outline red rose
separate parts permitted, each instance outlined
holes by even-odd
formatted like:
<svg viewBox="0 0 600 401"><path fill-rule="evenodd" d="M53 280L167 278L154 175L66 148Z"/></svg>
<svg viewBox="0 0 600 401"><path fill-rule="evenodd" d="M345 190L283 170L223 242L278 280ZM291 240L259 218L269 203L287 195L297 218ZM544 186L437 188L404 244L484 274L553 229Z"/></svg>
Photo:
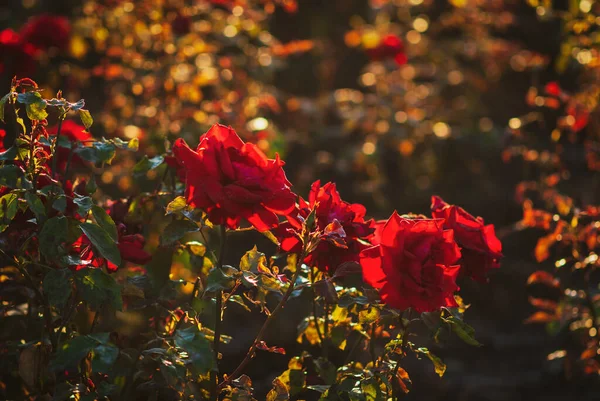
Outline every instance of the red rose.
<svg viewBox="0 0 600 401"><path fill-rule="evenodd" d="M454 240L453 230L443 230L443 219L406 219L394 212L381 230L381 244L363 250L359 256L365 281L379 290L383 302L395 308L403 310L411 307L420 312L437 310L441 307L452 307L457 306L453 296L458 287L455 282L460 266L455 264L460 257L460 251Z"/></svg>
<svg viewBox="0 0 600 401"><path fill-rule="evenodd" d="M484 225L484 220L480 217L475 218L463 209L457 206L450 205L445 202L439 197L433 195L431 208L433 218L444 218L444 229L453 229L456 242L461 246L463 273L479 281L486 281L486 273L491 269L499 267L499 259L503 256L501 252L502 247L501 243L495 234L494 225Z"/></svg>
<svg viewBox="0 0 600 401"><path fill-rule="evenodd" d="M201 137L196 152L190 148L182 138L178 139L173 146L173 152L179 163L185 169L186 181L186 199L190 205L203 209L214 224L225 224L232 229L238 228L241 218L247 219L258 231L266 231L279 225L277 214L284 215L291 213L295 206L296 195L290 190L291 184L287 179L282 167L284 163L277 154L275 159L268 159L258 147L250 143L244 143L232 128L217 124Z"/></svg>
<svg viewBox="0 0 600 401"><path fill-rule="evenodd" d="M406 53L405 55L403 41L395 35L389 34L384 37L376 47L367 50L367 54L372 60L377 61L392 58L395 60L398 65L405 65L407 61Z"/></svg>
<svg viewBox="0 0 600 401"><path fill-rule="evenodd" d="M66 17L45 14L31 18L23 27L20 32L24 42L29 43L40 49L46 50L53 47L57 48L62 50L66 48L69 43L71 28L69 21Z"/></svg>
<svg viewBox="0 0 600 401"><path fill-rule="evenodd" d="M35 46L30 43L25 42L19 34L10 29L6 29L0 32L0 74L3 74L10 78L16 75L20 77L31 75L35 72L36 66L36 62L35 58L37 53Z"/></svg>
<svg viewBox="0 0 600 401"><path fill-rule="evenodd" d="M312 184L308 203L301 198L296 213L303 219L307 218L311 211L316 207L315 216L316 229L323 233L317 247L304 259L307 265L316 267L323 271L332 271L345 262L358 262L358 254L368 246L365 239L374 233L374 220L365 221L366 208L359 204L351 204L342 200L334 183L328 183L321 187L319 180ZM288 252L301 252L301 242L299 230L301 226L294 217L289 217L287 222L281 225L276 234L280 239L282 249Z"/></svg>

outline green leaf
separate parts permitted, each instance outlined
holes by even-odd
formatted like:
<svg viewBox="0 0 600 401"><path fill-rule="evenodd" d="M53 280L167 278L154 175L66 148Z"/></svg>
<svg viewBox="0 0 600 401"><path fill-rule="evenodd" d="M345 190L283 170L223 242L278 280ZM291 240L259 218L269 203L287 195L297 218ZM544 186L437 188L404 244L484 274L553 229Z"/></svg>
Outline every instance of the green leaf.
<svg viewBox="0 0 600 401"><path fill-rule="evenodd" d="M71 293L71 288L70 279L72 275L70 269L51 269L45 276L43 282L43 289L50 304L59 308L63 307L66 303Z"/></svg>
<svg viewBox="0 0 600 401"><path fill-rule="evenodd" d="M92 214L98 224L103 230L107 232L110 237L114 242L118 242L118 231L116 226L112 218L107 213L104 208L97 206L92 206L91 211L92 209Z"/></svg>
<svg viewBox="0 0 600 401"><path fill-rule="evenodd" d="M39 236L39 242L40 252L45 256L51 259L55 259L60 255L64 253L64 249L62 247L63 242L67 241L68 231L68 219L63 216L59 217L57 216L46 221L43 226Z"/></svg>
<svg viewBox="0 0 600 401"><path fill-rule="evenodd" d="M177 330L174 337L175 345L185 351L188 355L189 360L191 364L197 371L197 372L202 374L212 370L215 365L214 356L209 340L200 332L196 326L192 326L187 328Z"/></svg>
<svg viewBox="0 0 600 401"><path fill-rule="evenodd" d="M365 401L385 401L382 393L380 387L375 378L367 378L369 379L362 380L360 384L361 384L361 388Z"/></svg>
<svg viewBox="0 0 600 401"><path fill-rule="evenodd" d="M167 245L171 244L180 239L188 232L196 232L200 230L197 224L189 220L173 220L164 230L162 237L163 244Z"/></svg>
<svg viewBox="0 0 600 401"><path fill-rule="evenodd" d="M0 232L3 232L10 224L16 215L18 211L18 195L15 193L8 193L0 198Z"/></svg>
<svg viewBox="0 0 600 401"><path fill-rule="evenodd" d="M60 345L55 357L52 361L50 366L55 371L62 371L71 368L75 368L83 358L85 358L99 342L95 339L89 336L78 336Z"/></svg>
<svg viewBox="0 0 600 401"><path fill-rule="evenodd" d="M119 348L112 345L106 344L101 344L93 349L92 366L92 371L100 373L110 373L119 355Z"/></svg>
<svg viewBox="0 0 600 401"><path fill-rule="evenodd" d="M267 261L264 253L258 251L256 245L252 249L247 251L241 259L239 264L240 270L245 271L260 272L259 266L265 266Z"/></svg>
<svg viewBox="0 0 600 401"><path fill-rule="evenodd" d="M289 388L280 378L275 378L272 383L273 387L269 392L266 397L266 401L286 401L290 399Z"/></svg>
<svg viewBox="0 0 600 401"><path fill-rule="evenodd" d="M76 196L73 200L73 201L78 207L78 214L85 217L93 206L93 202L91 198L87 196Z"/></svg>
<svg viewBox="0 0 600 401"><path fill-rule="evenodd" d="M84 99L80 99L78 102L74 103L69 103L69 107L74 111L78 111L79 110L85 106L85 101Z"/></svg>
<svg viewBox="0 0 600 401"><path fill-rule="evenodd" d="M187 207L187 203L185 198L182 196L178 196L166 206L166 215L170 214L177 213L183 210Z"/></svg>
<svg viewBox="0 0 600 401"><path fill-rule="evenodd" d="M305 226L307 231L312 231L315 225L316 221L316 207L313 208L313 209L307 217L305 221Z"/></svg>
<svg viewBox="0 0 600 401"><path fill-rule="evenodd" d="M152 170L160 166L164 162L164 157L159 155L149 159L145 154L144 157L134 166L133 171L133 176L138 177L144 176L147 172Z"/></svg>
<svg viewBox="0 0 600 401"><path fill-rule="evenodd" d="M346 308L356 304L361 305L368 305L369 303L369 299L365 296L354 296L349 294L345 294L340 297L338 302L338 306Z"/></svg>
<svg viewBox="0 0 600 401"><path fill-rule="evenodd" d="M84 160L94 163L111 163L116 154L116 150L115 145L109 142L99 141L95 141L92 146L80 147L76 148L74 152L80 156Z"/></svg>
<svg viewBox="0 0 600 401"><path fill-rule="evenodd" d="M338 301L338 297L337 292L333 284L331 279L323 279L313 283L313 287L317 295L322 296L326 303L335 303Z"/></svg>
<svg viewBox="0 0 600 401"><path fill-rule="evenodd" d="M67 200L65 195L60 193L54 201L52 205L53 209L54 209L62 213L64 213L66 209L67 204Z"/></svg>
<svg viewBox="0 0 600 401"><path fill-rule="evenodd" d="M109 305L118 310L122 310L122 300L121 289L112 277L99 268L86 268L77 271L75 274L78 292L80 295L92 308L97 309L104 305Z"/></svg>
<svg viewBox="0 0 600 401"><path fill-rule="evenodd" d="M228 272L224 271L226 266L225 265L223 270L216 267L212 269L209 273L207 278L207 282L206 291L230 290L235 285L236 279L234 276L238 270L230 266L227 268Z"/></svg>
<svg viewBox="0 0 600 401"><path fill-rule="evenodd" d="M451 316L447 318L443 317L442 319L451 326L452 331L458 335L464 342L470 345L477 346L483 345L477 341L474 337L475 332L474 329L459 318L455 316Z"/></svg>
<svg viewBox="0 0 600 401"><path fill-rule="evenodd" d="M27 115L30 120L43 120L47 118L48 114L45 109L47 105L45 101L41 99L41 101L33 103L26 105L26 111Z"/></svg>
<svg viewBox="0 0 600 401"><path fill-rule="evenodd" d="M275 292L280 292L281 290L281 282L272 277L265 274L261 274L259 275L258 276L258 281L257 286L268 291Z"/></svg>
<svg viewBox="0 0 600 401"><path fill-rule="evenodd" d="M97 188L97 184L95 179L92 175L88 181L87 181L85 189L87 193L92 194L93 194L96 192Z"/></svg>
<svg viewBox="0 0 600 401"><path fill-rule="evenodd" d="M154 253L152 260L145 266L152 284L153 289L158 294L160 291L169 280L169 276L174 252L174 247L168 247L160 246Z"/></svg>
<svg viewBox="0 0 600 401"><path fill-rule="evenodd" d="M88 129L92 126L93 122L93 119L89 111L85 109L78 109L78 112L81 120L86 129Z"/></svg>
<svg viewBox="0 0 600 401"><path fill-rule="evenodd" d="M420 348L415 349L415 353L423 354L427 356L432 362L434 366L435 372L441 377L443 376L446 370L446 366L442 360L438 357L431 353L427 348L422 347Z"/></svg>
<svg viewBox="0 0 600 401"><path fill-rule="evenodd" d="M260 234L262 234L273 243L277 246L279 247L280 245L279 241L271 231L265 231Z"/></svg>
<svg viewBox="0 0 600 401"><path fill-rule="evenodd" d="M45 207L43 203L37 195L31 192L25 192L25 198L29 207L36 217L38 223L41 223L46 216L46 212Z"/></svg>
<svg viewBox="0 0 600 401"><path fill-rule="evenodd" d="M0 153L0 161L13 160L14 160L17 155L17 147L13 146L12 146L6 150L5 151Z"/></svg>
<svg viewBox="0 0 600 401"><path fill-rule="evenodd" d="M369 306L368 308L359 312L359 322L362 324L370 324L378 320L380 316L380 310L372 306Z"/></svg>
<svg viewBox="0 0 600 401"><path fill-rule="evenodd" d="M46 102L41 96L40 92L27 92L25 93L21 93L17 95L17 100L18 102L26 105L26 111L27 115L30 120L42 120L47 118L48 114L45 110L47 106Z"/></svg>
<svg viewBox="0 0 600 401"><path fill-rule="evenodd" d="M91 223L83 223L79 226L83 232L89 239L101 255L103 257L118 266L121 264L121 257L120 252L115 242L105 230L99 226Z"/></svg>
<svg viewBox="0 0 600 401"><path fill-rule="evenodd" d="M7 102L11 95L11 93L9 93L5 95L0 99L0 121L5 122L4 117L4 111L6 102Z"/></svg>
<svg viewBox="0 0 600 401"><path fill-rule="evenodd" d="M11 188L17 188L19 179L23 180L24 176L24 172L20 167L16 165L11 164L0 167L0 186L5 186ZM29 190L32 186L28 185L22 187Z"/></svg>
<svg viewBox="0 0 600 401"><path fill-rule="evenodd" d="M139 150L139 139L137 138L133 138L127 142L127 150L131 151L136 152Z"/></svg>
<svg viewBox="0 0 600 401"><path fill-rule="evenodd" d="M17 96L17 102L24 104L31 104L37 102L39 102L42 98L40 92L31 91L30 92L20 93Z"/></svg>

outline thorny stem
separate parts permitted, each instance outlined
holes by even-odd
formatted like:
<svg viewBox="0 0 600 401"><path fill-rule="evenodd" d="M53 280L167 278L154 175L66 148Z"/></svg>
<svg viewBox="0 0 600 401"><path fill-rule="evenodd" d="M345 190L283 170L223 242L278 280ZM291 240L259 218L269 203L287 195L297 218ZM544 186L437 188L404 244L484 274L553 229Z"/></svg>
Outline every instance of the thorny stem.
<svg viewBox="0 0 600 401"><path fill-rule="evenodd" d="M96 326L99 320L100 311L101 305L100 307L95 313L90 329L90 334L93 333Z"/></svg>
<svg viewBox="0 0 600 401"><path fill-rule="evenodd" d="M218 369L219 349L221 333L222 312L223 296L222 290L218 290L216 296L216 320L215 324L213 348L217 367L216 369L210 372L210 386L211 400L218 400L219 391L218 380ZM223 225L220 226L221 238L220 250L216 268L222 270L226 244L226 227Z"/></svg>
<svg viewBox="0 0 600 401"><path fill-rule="evenodd" d="M321 332L318 320L317 306L316 297L317 295L315 290L313 286L312 309L314 322L317 333L318 336L322 347L325 347L323 334ZM314 285L315 278L315 274L313 268L311 268L310 273L311 285Z"/></svg>
<svg viewBox="0 0 600 401"><path fill-rule="evenodd" d="M72 144L71 145L69 149L69 152L65 169L63 177L63 181L62 183L64 188L66 184L68 176L68 172L70 168L74 151L74 148Z"/></svg>
<svg viewBox="0 0 600 401"><path fill-rule="evenodd" d="M307 247L306 243L301 254L297 259L296 268L288 288L284 295L275 308L267 318L263 324L252 345L242 361L237 367L218 387L222 388L240 375L246 366L254 356L257 347L264 337L270 324L281 310L291 295L295 287L295 284L300 272L302 263L306 256L306 251Z"/></svg>
<svg viewBox="0 0 600 401"><path fill-rule="evenodd" d="M369 348L373 365L374 368L377 360L375 350L375 344L374 339L375 341L376 322L373 322L371 326L370 337L369 344Z"/></svg>
<svg viewBox="0 0 600 401"><path fill-rule="evenodd" d="M324 300L324 331L323 335L324 339L323 346L323 355L326 359L328 355L329 335L329 324L328 326L329 320L329 305L326 300L325 302Z"/></svg>
<svg viewBox="0 0 600 401"><path fill-rule="evenodd" d="M57 128L57 132L52 146L51 152L53 156L52 160L51 175L52 177L56 179L57 171L57 161L58 157L56 155L56 148L58 140L59 137L61 132L63 121L62 119L59 119Z"/></svg>
<svg viewBox="0 0 600 401"><path fill-rule="evenodd" d="M401 349L401 353L400 358L397 362L392 376L392 395L394 401L398 401L400 398L401 391L399 387L399 378L397 378L397 374L400 367L400 361L404 358L408 344L407 338L409 333L410 320L405 326L402 320L402 317L400 317L400 323L402 326L401 343L400 347ZM410 309L407 314L410 318Z"/></svg>
<svg viewBox="0 0 600 401"><path fill-rule="evenodd" d="M43 313L45 321L46 328L52 345L53 350L56 350L57 344L56 339L54 334L52 318L50 307L45 297L40 291L27 270L19 264L17 264L18 269L25 278L38 299L43 308Z"/></svg>

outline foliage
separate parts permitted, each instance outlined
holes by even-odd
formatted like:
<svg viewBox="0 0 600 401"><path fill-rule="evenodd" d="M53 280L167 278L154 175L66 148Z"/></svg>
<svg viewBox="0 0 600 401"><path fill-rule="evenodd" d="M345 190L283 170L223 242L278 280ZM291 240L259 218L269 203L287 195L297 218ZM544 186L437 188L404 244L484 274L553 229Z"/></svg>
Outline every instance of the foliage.
<svg viewBox="0 0 600 401"><path fill-rule="evenodd" d="M598 312L600 307L598 274L600 243L600 209L593 176L599 171L598 156L600 141L597 130L598 86L597 48L588 39L593 36L598 12L597 4L585 1L570 1L567 9L553 2L541 3L530 1L540 19L561 23L561 49L550 67L560 80L536 83L529 88L526 98L530 111L509 121L508 132L510 136L502 157L508 163L523 163L530 172L517 187L516 199L523 207L523 219L515 225L516 230L533 229L540 234L532 254L540 269L531 274L527 281L530 291L529 303L537 310L525 321L529 323L545 323L549 333L562 339L561 347L547 356L548 361L559 365L566 375L576 378L600 373L600 358L598 352L599 321ZM576 79L565 79L569 71ZM593 178L586 183L579 180Z"/></svg>

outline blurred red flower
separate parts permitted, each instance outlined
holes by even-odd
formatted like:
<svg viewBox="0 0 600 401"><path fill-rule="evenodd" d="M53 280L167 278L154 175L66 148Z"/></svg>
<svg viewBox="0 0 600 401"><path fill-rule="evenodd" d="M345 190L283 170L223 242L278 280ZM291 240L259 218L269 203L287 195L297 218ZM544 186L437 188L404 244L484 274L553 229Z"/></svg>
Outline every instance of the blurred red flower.
<svg viewBox="0 0 600 401"><path fill-rule="evenodd" d="M484 220L480 217L476 218L460 207L448 204L439 197L433 195L431 208L433 217L445 219L443 227L454 231L454 236L456 241L461 248L462 259L461 263L463 268L462 273L467 275L478 281L486 281L486 273L491 269L499 267L499 261L502 256L502 245L500 241L496 236L494 226L484 224Z"/></svg>
<svg viewBox="0 0 600 401"><path fill-rule="evenodd" d="M7 150L7 149L4 142L6 137L6 132L7 131L0 129L0 152L3 152Z"/></svg>
<svg viewBox="0 0 600 401"><path fill-rule="evenodd" d="M64 50L69 44L71 29L70 23L67 17L44 14L32 18L24 25L20 32L22 38L25 43L29 43L42 50L47 50L52 47Z"/></svg>
<svg viewBox="0 0 600 401"><path fill-rule="evenodd" d="M232 128L217 124L201 137L196 152L189 148L184 139L178 138L173 147L173 152L179 164L185 170L186 198L190 205L204 210L213 224L225 224L232 229L239 227L240 220L244 218L259 231L266 231L279 225L277 215L287 215L294 210L296 198L282 168L284 164L277 154L275 159L268 159L258 147L250 143L244 143Z"/></svg>
<svg viewBox="0 0 600 401"><path fill-rule="evenodd" d="M26 42L18 33L10 29L0 30L0 74L4 74L10 78L16 75L20 77L31 75L35 72L36 66L36 62L35 57L37 53L36 47L30 43Z"/></svg>
<svg viewBox="0 0 600 401"><path fill-rule="evenodd" d="M367 55L374 61L378 61L393 58L399 66L407 63L407 58L405 53L403 41L396 35L388 34L382 39L376 47L367 50Z"/></svg>
<svg viewBox="0 0 600 401"><path fill-rule="evenodd" d="M93 139L93 136L89 132L85 130L85 127L76 123L71 120L65 120L62 125L60 133L60 136L66 137L71 142L73 147L78 142L85 142ZM57 164L57 168L59 172L64 172L71 152L68 148L57 146L56 148ZM71 165L78 166L82 166L87 163L74 152L71 157ZM58 126L56 125L47 131L50 136L55 136L58 131ZM49 147L45 147L45 151L49 151ZM52 165L51 160L48 165Z"/></svg>
<svg viewBox="0 0 600 401"><path fill-rule="evenodd" d="M144 250L145 240L141 234L129 235L125 234L125 228L122 224L118 226L119 236L117 246L120 252L122 260L141 265L148 263L152 257L149 253ZM74 267L77 270L87 267L101 267L106 261L106 267L109 272L114 272L120 267L116 265L100 256L95 253L91 242L84 233L73 243L71 250L75 253L77 253L83 263Z"/></svg>
<svg viewBox="0 0 600 401"><path fill-rule="evenodd" d="M362 250L360 260L365 281L379 290L382 301L395 308L403 310L410 307L420 312L433 311L443 307L453 307L457 305L452 294L459 289L455 281L460 268L456 263L462 254L454 240L453 230L443 230L443 219L413 219L403 218L394 211L381 230L381 244Z"/></svg>
<svg viewBox="0 0 600 401"><path fill-rule="evenodd" d="M344 262L358 262L358 256L361 251L369 246L365 239L374 233L374 220L365 221L366 208L359 204L351 204L342 200L335 184L330 182L321 187L319 180L312 184L308 203L301 198L296 212L303 220L307 218L311 211L315 208L315 216L316 228L323 233L320 241L316 248L305 258L305 263L310 266L314 266L323 271L333 271ZM282 224L276 233L280 239L282 249L288 252L301 252L302 242L299 231L301 227L298 217L290 216L287 222Z"/></svg>

